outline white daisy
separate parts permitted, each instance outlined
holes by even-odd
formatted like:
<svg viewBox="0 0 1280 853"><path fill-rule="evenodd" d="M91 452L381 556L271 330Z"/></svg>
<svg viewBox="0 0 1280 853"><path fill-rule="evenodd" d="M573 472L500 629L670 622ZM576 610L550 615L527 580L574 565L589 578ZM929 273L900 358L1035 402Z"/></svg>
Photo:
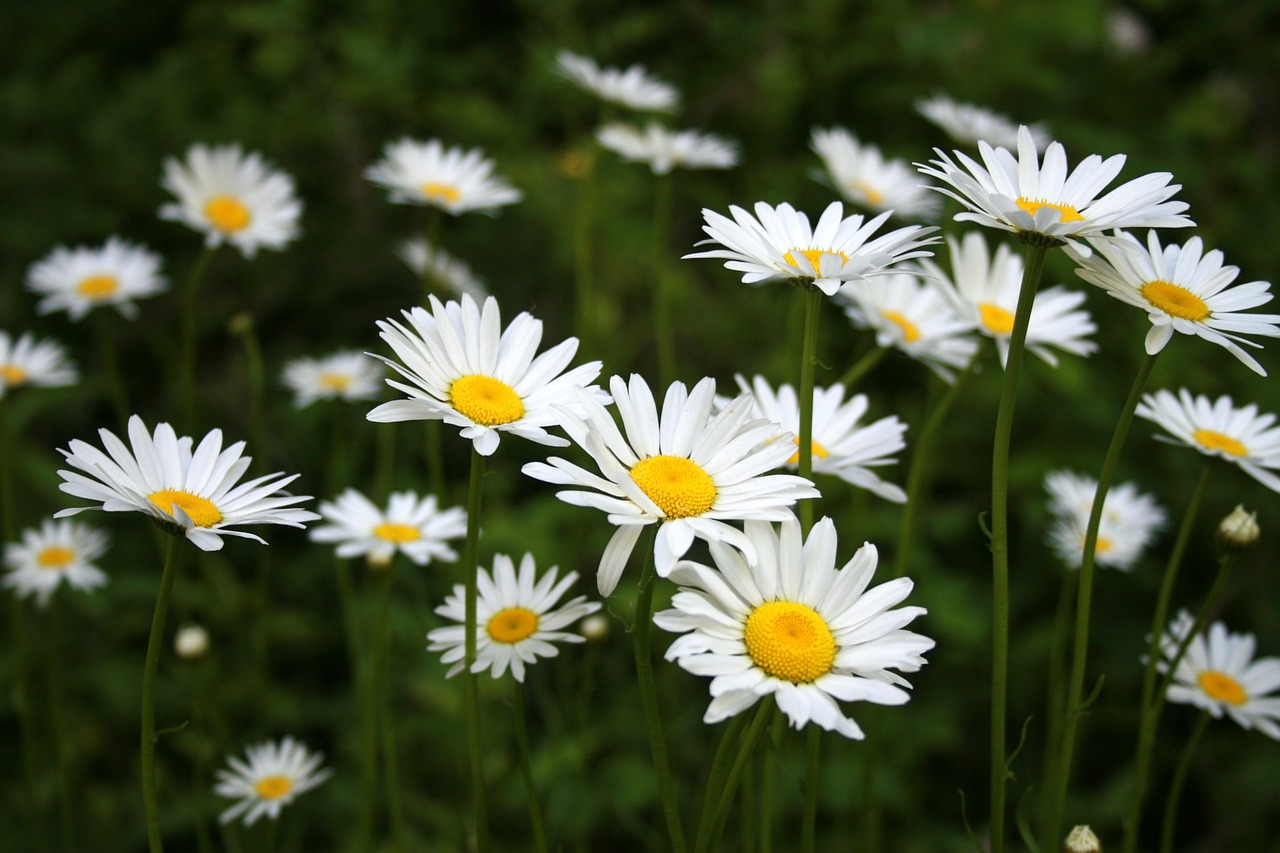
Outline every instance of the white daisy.
<svg viewBox="0 0 1280 853"><path fill-rule="evenodd" d="M921 183L919 175L906 161L885 158L876 146L862 143L844 127L835 127L828 130L817 128L812 129L810 146L823 162L827 173L815 173L814 177L821 181L828 180L846 200L877 213L889 211L901 218L933 220L941 209L941 200Z"/></svg>
<svg viewBox="0 0 1280 853"><path fill-rule="evenodd" d="M1134 483L1127 482L1111 486L1104 503L1095 550L1095 560L1098 565L1129 571L1165 521L1165 512L1151 495L1140 493ZM1054 518L1047 539L1056 555L1070 567L1075 568L1081 564L1086 531L1097 489L1097 480L1069 471L1052 471L1046 475L1044 484L1050 498L1050 510Z"/></svg>
<svg viewBox="0 0 1280 853"><path fill-rule="evenodd" d="M664 578L696 538L733 543L754 558L751 545L742 532L725 521L752 519L775 521L792 516L788 508L800 499L820 496L808 480L794 475L764 473L781 466L794 452L794 437L776 424L752 418L754 400L748 395L740 396L713 416L715 381L705 377L690 391L679 381L668 387L660 414L648 385L639 375L632 375L629 383L614 375L609 384L623 424L625 437L601 402L579 391L578 404L586 419L564 409L564 425L571 438L593 458L603 477L559 457L524 465L523 472L537 479L574 488L556 493L566 503L600 509L617 528L602 556L597 579L600 594L611 594L645 525L659 524L655 540L655 570Z"/></svg>
<svg viewBox="0 0 1280 853"><path fill-rule="evenodd" d="M562 50L556 57L557 70L564 76L584 89L605 101L618 104L631 109L667 112L674 112L678 102L678 91L672 86L651 76L642 65L634 64L624 70L610 67L601 68L590 58Z"/></svg>
<svg viewBox="0 0 1280 853"><path fill-rule="evenodd" d="M718 136L691 130L673 131L655 123L650 123L642 130L632 125L621 123L614 123L598 128L596 135L599 144L621 156L624 161L646 163L656 175L669 174L674 168L693 169L724 169L738 164L738 148L736 143Z"/></svg>
<svg viewBox="0 0 1280 853"><path fill-rule="evenodd" d="M1241 313L1271 301L1270 284L1261 280L1232 286L1240 268L1223 264L1223 254L1217 250L1203 252L1202 240L1195 236L1182 246L1172 245L1162 248L1156 232L1151 230L1145 251L1134 236L1121 232L1109 241L1091 241L1098 254L1079 259L1078 276L1106 290L1111 296L1147 311L1152 325L1145 342L1148 354L1160 352L1175 332L1197 336L1223 347L1256 373L1266 376L1265 370L1236 343L1261 347L1241 334L1280 337L1280 315Z"/></svg>
<svg viewBox="0 0 1280 853"><path fill-rule="evenodd" d="M320 358L297 358L286 363L282 375L283 383L295 393L295 408L303 408L319 400L343 400L347 402L372 399L379 395L385 373L380 363L366 354L355 350L336 352Z"/></svg>
<svg viewBox="0 0 1280 853"><path fill-rule="evenodd" d="M61 509L54 517L72 516L89 509L142 512L172 532L184 535L203 551L221 550L223 535L238 536L265 543L258 535L232 528L249 524L281 524L299 528L320 517L312 512L291 507L311 496L294 496L282 490L299 475L270 474L236 485L252 460L242 455L245 442L236 442L223 450L221 430L210 431L193 450L193 438L177 437L171 425L163 422L150 434L139 416L133 415L127 423L131 449L107 429L98 430L106 453L80 440L71 440L69 450L61 450L67 464L78 471L60 470L62 492L97 502L101 506Z"/></svg>
<svg viewBox="0 0 1280 853"><path fill-rule="evenodd" d="M6 332L0 330L0 398L4 397L7 390L25 386L40 387L61 387L73 384L78 380L78 373L62 345L50 340L38 340L30 333L24 333L15 340Z"/></svg>
<svg viewBox="0 0 1280 853"><path fill-rule="evenodd" d="M45 520L39 529L24 529L21 543L9 543L4 550L4 561L8 570L2 581L3 586L14 589L19 599L34 595L38 607L46 607L58 586L64 582L72 588L87 591L103 586L108 577L91 562L106 552L108 540L106 534L78 522Z"/></svg>
<svg viewBox="0 0 1280 853"><path fill-rule="evenodd" d="M710 544L714 567L681 560L670 577L682 587L672 600L672 609L655 614L654 623L665 630L682 634L669 648L665 656L693 674L713 677L709 690L712 697L703 721L712 724L742 712L770 693L797 730L810 722L853 739L863 739L862 729L842 711L836 700L898 705L908 702L910 683L893 671L917 672L925 662L922 655L936 645L932 639L901 629L926 610L918 606L891 609L911 593L913 581L901 577L866 591L877 565L877 551L869 542L862 546L842 569L836 570L837 536L830 518L820 519L804 542L795 517L782 524L780 534L768 523L747 521L746 533L753 545L756 561L721 543Z"/></svg>
<svg viewBox="0 0 1280 853"><path fill-rule="evenodd" d="M322 502L318 507L321 517L330 524L311 528L308 537L315 542L337 543L336 556L343 558L366 556L373 566L386 565L398 550L418 565L427 565L434 559L454 562L458 555L446 544L446 540L462 537L466 532L466 511L459 507L440 510L435 496L429 495L420 498L413 491L395 492L390 495L387 507L384 511L357 490L348 488L332 502Z"/></svg>
<svg viewBox="0 0 1280 853"><path fill-rule="evenodd" d="M542 322L522 312L503 331L497 301L489 296L481 309L468 294L459 302L442 303L431 295L431 313L418 306L403 312L408 327L392 319L378 322L381 338L391 346L400 362L378 356L411 384L388 379L387 383L410 397L382 404L367 414L370 421L440 420L462 428L462 437L473 441L476 451L488 457L497 449L501 432L509 432L540 444L567 447L568 442L545 431L559 421L554 406L574 406L574 389L587 386L600 374L601 362L593 361L563 372L577 351L578 339L570 338L534 358L542 333Z"/></svg>
<svg viewBox="0 0 1280 853"><path fill-rule="evenodd" d="M697 245L719 243L723 248L688 254L685 258L723 258L726 268L743 273L742 282L752 284L772 279L807 279L830 297L844 281L858 281L884 272L895 263L932 254L922 248L937 241L934 227L908 226L871 239L876 230L888 219L890 213L883 213L866 223L861 215L843 217L843 205L837 201L828 206L813 228L807 217L787 203L774 207L762 202L755 204L755 216L736 206L731 206L732 220L705 208L703 229L710 237Z"/></svg>
<svg viewBox="0 0 1280 853"><path fill-rule="evenodd" d="M965 144L976 144L983 140L990 145L1012 149L1018 145L1018 125L1007 118L988 109L968 103L958 102L944 95L939 94L930 99L917 101L915 105L918 112L942 129L956 141ZM1027 127L1038 150L1043 150L1050 140L1047 129L1041 124L1034 124Z"/></svg>
<svg viewBox="0 0 1280 853"><path fill-rule="evenodd" d="M1181 442L1204 454L1236 464L1246 473L1273 491L1280 492L1280 477L1272 471L1280 468L1280 427L1275 427L1276 415L1268 413L1259 415L1257 405L1251 404L1239 409L1235 408L1231 397L1225 395L1212 402L1207 396L1193 395L1187 389L1180 389L1177 395L1165 390L1145 395L1136 410L1137 414L1159 425Z"/></svg>
<svg viewBox="0 0 1280 853"><path fill-rule="evenodd" d="M278 742L266 741L246 747L247 762L233 756L227 757L230 770L222 769L217 774L219 781L213 791L221 796L241 800L220 815L220 823L229 823L244 814L244 826L250 826L264 815L273 820L278 819L282 809L303 793L320 785L333 774L329 769L319 769L323 759L322 753L313 753L291 736Z"/></svg>
<svg viewBox="0 0 1280 853"><path fill-rule="evenodd" d="M585 642L580 634L563 630L579 619L600 610L601 605L578 595L557 608L557 603L579 575L571 570L557 582L557 567L553 567L539 578L532 555L525 553L517 571L511 558L502 554L495 554L492 577L484 568L477 571L476 624L484 629L476 631L476 658L472 666L474 674L490 669L493 678L500 678L509 667L516 681L524 682L526 664L534 664L539 657L558 656L557 642ZM438 628L428 632L429 650L443 652L442 661L452 665L446 676L451 677L463 670L465 650L465 588L459 583L436 613L459 624Z"/></svg>
<svg viewBox="0 0 1280 853"><path fill-rule="evenodd" d="M493 176L494 162L486 157L481 149L446 148L440 140L432 139L425 142L405 138L385 146L382 159L367 169L365 175L372 182L388 190L391 202L433 206L454 215L474 211L494 214L498 207L520 202L522 194L500 177Z"/></svg>
<svg viewBox="0 0 1280 853"><path fill-rule="evenodd" d="M490 294L483 280L475 274L469 265L439 247L429 245L425 239L411 239L400 242L395 251L398 257L420 278L427 277L457 297L467 294L480 301Z"/></svg>
<svg viewBox="0 0 1280 853"><path fill-rule="evenodd" d="M103 305L113 305L124 317L133 318L138 312L132 300L151 296L164 291L168 287L164 277L160 275L160 257L142 246L112 236L103 246L96 248L82 246L71 249L59 246L32 267L27 278L28 289L44 297L37 306L38 314L46 314L65 309L72 321L79 321L94 308Z"/></svg>
<svg viewBox="0 0 1280 853"><path fill-rule="evenodd" d="M185 163L172 158L165 159L162 186L177 198L177 203L164 204L158 213L162 219L178 221L205 234L205 246L212 248L228 242L248 258L253 257L259 248L279 250L299 235L299 221L303 205L297 197L293 180L288 174L274 168L255 152L244 153L238 144L212 147L196 144L188 150Z"/></svg>

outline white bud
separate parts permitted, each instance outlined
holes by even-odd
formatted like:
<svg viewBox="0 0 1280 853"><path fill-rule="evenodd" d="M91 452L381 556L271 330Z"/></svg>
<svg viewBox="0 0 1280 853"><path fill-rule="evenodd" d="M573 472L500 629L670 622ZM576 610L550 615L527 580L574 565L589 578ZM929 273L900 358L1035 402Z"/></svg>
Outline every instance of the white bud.
<svg viewBox="0 0 1280 853"><path fill-rule="evenodd" d="M198 659L206 653L209 647L209 637L207 631L199 625L191 624L182 627L175 633L174 648L178 657L189 660Z"/></svg>
<svg viewBox="0 0 1280 853"><path fill-rule="evenodd" d="M599 641L605 639L609 633L610 627L608 618L598 613L584 618L580 624L580 633L589 641Z"/></svg>

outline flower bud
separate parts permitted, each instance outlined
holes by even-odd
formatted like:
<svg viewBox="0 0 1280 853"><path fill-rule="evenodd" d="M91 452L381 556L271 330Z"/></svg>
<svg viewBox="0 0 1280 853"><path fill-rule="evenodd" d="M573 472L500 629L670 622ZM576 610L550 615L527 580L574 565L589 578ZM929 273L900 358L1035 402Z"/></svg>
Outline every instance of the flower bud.
<svg viewBox="0 0 1280 853"><path fill-rule="evenodd" d="M1231 513L1222 520L1218 527L1217 536L1219 544L1228 551L1242 552L1252 548L1260 537L1260 529L1256 519L1256 513L1246 512L1242 505L1238 505Z"/></svg>
<svg viewBox="0 0 1280 853"><path fill-rule="evenodd" d="M597 642L606 638L609 633L609 621L604 615L595 614L584 618L580 624L580 634L589 641Z"/></svg>
<svg viewBox="0 0 1280 853"><path fill-rule="evenodd" d="M200 658L207 652L209 645L209 637L207 631L199 625L191 624L179 628L175 635L174 644L175 652L181 659L192 660Z"/></svg>
<svg viewBox="0 0 1280 853"><path fill-rule="evenodd" d="M1070 832L1066 838L1063 848L1064 853L1101 853L1102 849L1100 841L1087 825L1077 825Z"/></svg>

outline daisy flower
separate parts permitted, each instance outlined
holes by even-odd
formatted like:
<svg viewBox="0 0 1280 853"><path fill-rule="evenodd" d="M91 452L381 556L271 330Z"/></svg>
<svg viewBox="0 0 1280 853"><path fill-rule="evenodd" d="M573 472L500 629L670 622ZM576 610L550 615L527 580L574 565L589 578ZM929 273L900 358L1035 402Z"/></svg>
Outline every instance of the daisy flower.
<svg viewBox="0 0 1280 853"><path fill-rule="evenodd" d="M1136 411L1138 415L1156 423L1181 442L1208 456L1216 457L1237 465L1246 473L1273 491L1280 492L1280 477L1272 471L1280 468L1280 427L1275 427L1276 415L1268 413L1259 415L1257 405L1251 404L1237 410L1230 396L1225 395L1212 402L1207 396L1193 395L1187 389L1180 389L1177 396L1166 390L1145 394Z"/></svg>
<svg viewBox="0 0 1280 853"><path fill-rule="evenodd" d="M160 275L160 257L143 247L113 236L100 248L78 247L71 249L59 246L30 269L27 281L28 289L44 297L37 306L38 314L46 314L65 309L72 321L79 321L95 307L112 304L124 317L132 319L138 312L132 300L151 296L164 291L168 287L164 277Z"/></svg>
<svg viewBox="0 0 1280 853"><path fill-rule="evenodd" d="M461 437L473 441L476 452L488 457L498 448L501 432L509 432L543 445L567 446L569 442L545 430L559 421L554 406L574 406L574 389L585 387L598 376L602 362L594 361L563 372L577 351L578 340L572 337L534 358L542 333L542 322L521 312L503 331L497 301L489 296L481 307L467 294L459 302L442 303L431 295L431 313L418 306L403 312L408 326L391 319L378 322L382 339L391 346L399 362L378 355L410 384L388 379L386 383L408 395L408 399L383 403L366 416L372 421L440 420L462 428Z"/></svg>
<svg viewBox="0 0 1280 853"><path fill-rule="evenodd" d="M364 353L352 350L336 352L320 358L300 358L287 361L282 374L283 383L293 391L295 396L295 407L301 409L319 400L343 400L348 402L373 399L380 394L384 372L380 363Z"/></svg>
<svg viewBox="0 0 1280 853"><path fill-rule="evenodd" d="M559 73L585 90L605 101L636 110L674 112L678 102L678 92L673 86L651 76L643 66L636 63L624 70L610 67L601 68L590 58L564 50L557 55L556 63Z"/></svg>
<svg viewBox="0 0 1280 853"><path fill-rule="evenodd" d="M622 432L601 402L579 391L579 408L586 418L565 409L564 425L571 438L591 456L602 474L598 475L559 457L524 465L523 472L536 479L573 488L556 493L565 503L602 509L617 528L602 556L596 578L601 596L611 594L645 525L659 524L655 539L655 570L664 578L696 538L733 543L755 559L750 540L726 521L752 519L775 521L791 517L790 507L799 499L819 497L809 480L790 474L766 474L794 455L794 438L777 424L752 418L755 401L748 395L738 397L713 416L715 381L704 377L690 392L682 382L670 384L660 413L650 388L640 376L632 375L629 383L618 376L611 377L610 387L623 424Z"/></svg>
<svg viewBox="0 0 1280 853"><path fill-rule="evenodd" d="M669 174L674 168L695 169L724 169L738 164L738 147L735 143L721 137L691 130L673 131L655 123L650 123L643 129L623 123L613 123L597 129L596 138L601 146L618 154L624 161L646 163L656 175Z"/></svg>
<svg viewBox="0 0 1280 853"><path fill-rule="evenodd" d="M498 207L519 202L522 194L500 177L493 176L494 163L478 148L465 150L457 146L446 148L438 138L423 142L405 138L385 146L382 159L366 170L366 179L390 191L391 202L433 206L454 215L474 211L494 214Z"/></svg>
<svg viewBox="0 0 1280 853"><path fill-rule="evenodd" d="M64 582L75 589L89 591L105 585L108 577L91 562L107 551L107 535L78 522L45 520L39 529L28 529L22 532L22 542L6 545L4 552L4 561L8 570L3 579L3 586L13 589L20 599L34 595L38 607L45 608L58 586Z"/></svg>
<svg viewBox="0 0 1280 853"><path fill-rule="evenodd" d="M968 103L958 102L944 95L939 94L930 99L917 101L915 107L920 114L942 129L956 141L965 144L976 144L982 141L994 146L1012 149L1017 146L1019 127L1009 119L988 109ZM1037 150L1042 150L1051 141L1047 130L1041 123L1027 126Z"/></svg>
<svg viewBox="0 0 1280 853"><path fill-rule="evenodd" d="M329 769L319 769L323 759L322 753L313 753L291 736L278 742L266 741L246 747L247 762L234 756L227 757L230 770L222 769L217 774L219 781L213 789L219 796L241 800L222 813L219 821L225 825L244 814L244 826L250 826L263 816L277 820L283 807L303 793L320 785L333 774Z"/></svg>
<svg viewBox="0 0 1280 853"><path fill-rule="evenodd" d="M1165 513L1151 495L1140 493L1134 483L1120 483L1109 490L1104 503L1095 550L1095 560L1098 565L1130 570L1157 531L1164 526ZM1089 477L1067 471L1054 471L1046 475L1044 486L1050 497L1050 511L1054 517L1047 540L1057 556L1070 567L1077 568L1081 564L1087 527L1097 489L1097 482Z"/></svg>
<svg viewBox="0 0 1280 853"><path fill-rule="evenodd" d="M921 248L937 241L937 237L928 236L936 227L908 226L871 239L873 234L891 215L886 212L865 223L863 215L844 216L841 202L832 202L812 228L807 216L785 202L775 208L761 201L755 205L755 216L736 205L730 208L733 219L704 208L704 230L710 237L697 245L717 243L724 248L689 254L683 257L724 259L726 268L742 273L742 282L752 285L770 279L806 279L828 296L833 295L844 281L858 281L886 271L893 264L932 253Z"/></svg>
<svg viewBox="0 0 1280 853"><path fill-rule="evenodd" d="M396 247L396 255L420 278L427 277L457 297L467 294L480 301L489 295L486 285L465 262L442 249L431 245L424 239L406 239Z"/></svg>
<svg viewBox="0 0 1280 853"><path fill-rule="evenodd" d="M1187 209L1187 203L1167 200L1182 187L1171 183L1170 173L1152 173L1130 181L1099 197L1099 193L1118 175L1127 157L1118 154L1104 160L1096 154L1086 158L1069 175L1064 147L1056 141L1048 144L1042 164L1029 129L1019 128L1016 158L1008 149L978 142L984 166L959 151L954 152L960 166L939 149L934 149L939 158L928 164L916 164L921 172L951 186L933 188L961 203L970 210L956 214L955 219L1012 232L1022 241L1049 246L1069 244L1079 256L1088 256L1090 247L1074 238L1091 236L1102 238L1107 230L1130 227L1187 227L1195 224L1181 213Z"/></svg>
<svg viewBox="0 0 1280 853"><path fill-rule="evenodd" d="M905 161L885 158L876 146L862 143L845 128L835 127L828 130L813 128L810 147L822 160L826 173L815 173L814 177L821 181L828 180L846 200L877 213L889 211L902 218L935 219L941 207L940 199L921 184L918 173Z"/></svg>
<svg viewBox="0 0 1280 853"><path fill-rule="evenodd" d="M1232 286L1240 268L1223 264L1223 254L1217 250L1204 252L1201 239L1195 236L1181 246L1172 245L1162 248L1155 230L1149 232L1146 250L1131 234L1121 233L1107 241L1092 241L1098 254L1079 259L1078 276L1101 287L1113 297L1147 311L1152 327L1144 341L1148 355L1161 351L1175 332L1197 336L1223 347L1253 371L1265 377L1266 371L1236 343L1261 347L1241 334L1280 337L1280 315L1242 313L1272 300L1269 282L1258 281Z"/></svg>
<svg viewBox="0 0 1280 853"><path fill-rule="evenodd" d="M170 158L165 160L162 186L177 198L177 203L164 204L158 213L162 219L177 221L205 234L205 247L212 248L228 243L236 247L245 258L252 258L259 248L278 250L298 237L302 202L297 198L293 178L271 166L257 152L244 153L238 144L210 147L196 143L188 150L185 162Z"/></svg>
<svg viewBox="0 0 1280 853"><path fill-rule="evenodd" d="M38 340L30 333L24 333L15 340L6 332L0 330L0 400L8 390L24 386L43 387L61 387L73 384L78 380L78 373L62 345L50 340Z"/></svg>
<svg viewBox="0 0 1280 853"><path fill-rule="evenodd" d="M419 498L413 491L395 492L390 495L387 508L383 510L357 490L348 488L333 502L322 502L319 506L320 516L330 524L311 528L308 538L317 542L337 543L336 555L342 559L366 555L371 565L386 566L397 551L403 553L417 565L427 565L434 559L454 561L458 555L446 544L446 540L462 537L466 532L466 512L459 507L440 510L435 495Z"/></svg>
<svg viewBox="0 0 1280 853"><path fill-rule="evenodd" d="M477 650L471 672L478 673L490 669L493 678L500 678L509 667L516 681L524 682L526 664L534 664L539 657L558 656L557 642L585 642L585 636L563 630L579 619L600 610L601 605L578 595L557 608L559 600L579 576L572 570L557 582L557 567L553 567L538 578L533 555L525 553L517 571L511 558L502 554L495 554L492 574L481 568L477 574L477 624L484 627L476 632ZM459 583L436 613L460 624L437 628L428 633L429 651L443 652L442 661L452 665L446 676L450 678L463 670L465 650L465 588Z"/></svg>
<svg viewBox="0 0 1280 853"><path fill-rule="evenodd" d="M866 591L877 565L877 550L866 542L840 570L835 567L837 540L834 524L826 517L816 523L805 542L794 516L782 524L780 533L769 523L748 521L745 528L757 558L754 562L726 544L711 543L710 552L716 568L689 561L679 562L670 577L682 587L672 600L672 609L656 613L653 623L665 630L680 634L665 655L693 674L712 677L711 700L703 719L712 724L740 713L770 693L796 729L811 723L853 739L863 739L862 729L842 711L836 700L898 705L908 702L910 683L894 672L917 672L925 662L921 655L935 646L933 639L901 629L926 610L918 606L891 609L911 593L913 581L901 577Z"/></svg>
<svg viewBox="0 0 1280 853"><path fill-rule="evenodd" d="M82 441L73 439L68 450L60 450L69 466L77 471L60 470L62 492L101 504L93 507L78 507L60 510L54 517L71 516L92 508L110 512L133 511L144 513L173 533L183 535L203 551L221 550L224 536L238 536L265 543L259 536L234 528L249 524L280 524L301 528L320 517L311 512L293 507L311 496L294 496L282 490L299 475L270 474L236 485L252 460L242 455L245 442L237 442L224 449L221 430L210 431L193 450L193 438L177 436L170 424L162 423L150 434L140 416L133 415L128 424L129 448L108 429L98 430L106 453Z"/></svg>

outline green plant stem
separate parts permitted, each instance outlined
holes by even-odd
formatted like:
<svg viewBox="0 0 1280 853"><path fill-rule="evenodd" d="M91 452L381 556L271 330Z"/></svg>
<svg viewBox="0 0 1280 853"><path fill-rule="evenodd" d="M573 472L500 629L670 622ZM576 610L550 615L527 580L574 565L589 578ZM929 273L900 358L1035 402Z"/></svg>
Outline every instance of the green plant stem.
<svg viewBox="0 0 1280 853"><path fill-rule="evenodd" d="M392 631L391 622L391 603L393 595L395 559L389 565L380 571L378 597L370 665L372 676L371 701L376 719L383 759L384 784L395 849L400 853L406 849L406 834L395 738L390 709L389 652Z"/></svg>
<svg viewBox="0 0 1280 853"><path fill-rule="evenodd" d="M267 450L265 425L263 414L264 410L265 376L261 349L255 329L252 315L244 314L236 318L234 326L243 347L249 395L249 436L255 451L253 463L253 471L264 470Z"/></svg>
<svg viewBox="0 0 1280 853"><path fill-rule="evenodd" d="M820 314L824 294L811 284L806 284L804 326L802 345L799 399L800 434L798 438L798 475L812 481L813 417L813 404L817 355L817 342ZM806 499L799 502L799 516L803 533L807 534L812 526L814 512L811 500Z"/></svg>
<svg viewBox="0 0 1280 853"><path fill-rule="evenodd" d="M67 740L68 734L62 691L63 678L59 645L61 614L63 604L60 596L55 595L49 609L49 635L44 643L45 661L50 717L49 723L53 741L60 823L63 846L66 853L74 853L78 849L75 842L74 810L71 796L72 768Z"/></svg>
<svg viewBox="0 0 1280 853"><path fill-rule="evenodd" d="M14 541L16 532L13 508L13 464L14 460L10 408L9 400L0 396L0 532L5 543Z"/></svg>
<svg viewBox="0 0 1280 853"><path fill-rule="evenodd" d="M443 505L446 501L445 489L446 484L442 435L443 431L443 423L437 419L424 422L425 448L428 472L428 479L432 494L436 496Z"/></svg>
<svg viewBox="0 0 1280 853"><path fill-rule="evenodd" d="M874 732L880 736L869 736L858 744L863 754L860 790L862 824L860 853L879 853L882 846L882 808L878 782L879 776L878 770L883 751L882 746L886 741L895 742L891 736L893 729L885 730L890 719L881 713L881 706L870 704L862 714L864 731Z"/></svg>
<svg viewBox="0 0 1280 853"><path fill-rule="evenodd" d="M773 804L774 782L777 770L777 760L773 750L766 748L763 773L761 775L760 831L760 845L761 853L773 853ZM785 717L781 714L774 714L771 725L770 740L775 746L780 743L785 733Z"/></svg>
<svg viewBox="0 0 1280 853"><path fill-rule="evenodd" d="M801 847L802 853L814 853L816 841L816 828L818 805L820 762L821 729L811 721L806 734L807 759L806 764L806 772L803 785L803 811Z"/></svg>
<svg viewBox="0 0 1280 853"><path fill-rule="evenodd" d="M477 594L478 548L485 459L472 447L467 508L467 528L463 564L465 591L464 622L464 669L463 673L473 810L475 822L475 840L477 853L487 853L489 842L489 832L487 812L487 797L483 772L481 726L477 677L472 669L477 653Z"/></svg>
<svg viewBox="0 0 1280 853"><path fill-rule="evenodd" d="M97 311L94 318L95 333L97 338L101 368L106 380L109 397L118 423L122 429L126 428L130 412L128 408L127 397L120 373L111 324L111 317L104 311Z"/></svg>
<svg viewBox="0 0 1280 853"><path fill-rule="evenodd" d="M655 178L656 185L652 234L651 259L653 264L654 294L653 321L658 360L658 374L661 387L665 389L676 379L676 346L672 319L674 296L666 249L672 196L672 178L668 175L660 175Z"/></svg>
<svg viewBox="0 0 1280 853"><path fill-rule="evenodd" d="M574 236L574 264L576 299L576 321L577 335L581 343L581 351L594 351L596 328L595 298L593 276L593 221L595 201L595 181L596 161L594 149L589 141L584 145L586 165L578 184Z"/></svg>
<svg viewBox="0 0 1280 853"><path fill-rule="evenodd" d="M265 847L265 853L275 853L277 846L279 827L279 818L267 820Z"/></svg>
<svg viewBox="0 0 1280 853"><path fill-rule="evenodd" d="M725 780L731 768L731 758L735 755L743 727L746 725L746 717L740 713L731 719L722 734L706 783L694 844L695 853L706 853L713 835L719 797L724 788Z"/></svg>
<svg viewBox="0 0 1280 853"><path fill-rule="evenodd" d="M1160 853L1172 853L1179 799L1193 758L1210 719L1210 715L1207 711L1202 713L1181 755L1168 791L1163 817Z"/></svg>
<svg viewBox="0 0 1280 853"><path fill-rule="evenodd" d="M150 853L159 853L163 849L159 819L155 764L155 749L157 741L155 726L155 684L167 613L177 573L181 546L185 539L183 535L170 534L160 588L157 598L147 648L142 690L141 725L141 749L142 783Z"/></svg>
<svg viewBox="0 0 1280 853"><path fill-rule="evenodd" d="M525 703L523 682L512 677L513 689L513 709L515 717L515 729L520 770L525 786L536 853L548 853L549 848L543 815L538 796L536 783L533 774L528 729L527 713Z"/></svg>
<svg viewBox="0 0 1280 853"><path fill-rule="evenodd" d="M880 362L888 351L887 347L877 345L863 355L851 365L839 379L839 384L850 390L856 386L858 382Z"/></svg>
<svg viewBox="0 0 1280 853"><path fill-rule="evenodd" d="M421 305L429 310L430 297L438 284L433 277L431 265L429 260L431 256L440 250L439 241L445 212L441 209L430 205L427 209L427 224L423 234L427 251L423 269L421 273L422 292L421 297Z"/></svg>
<svg viewBox="0 0 1280 853"><path fill-rule="evenodd" d="M731 809L734 796L747 766L749 765L759 740L769 720L773 717L774 703L772 695L760 699L760 705L746 734L742 737L737 756L719 794L713 825L713 832L710 845L704 850L697 853L709 853L720 848L724 827Z"/></svg>
<svg viewBox="0 0 1280 853"><path fill-rule="evenodd" d="M1071 621L1072 603L1077 593L1079 572L1075 570L1064 570L1052 628L1047 665L1048 679L1045 733L1045 753L1042 774L1041 790L1050 792L1060 770L1060 755L1059 746L1062 738L1066 696L1065 650ZM1049 820L1049 804L1046 799L1041 817L1047 827Z"/></svg>
<svg viewBox="0 0 1280 853"><path fill-rule="evenodd" d="M374 501L379 502L385 501L394 485L394 475L396 463L396 435L397 423L384 423L379 425L376 449L376 471L374 487Z"/></svg>
<svg viewBox="0 0 1280 853"><path fill-rule="evenodd" d="M195 367L197 336L197 313L199 285L211 260L216 252L216 248L205 248L196 258L184 287L182 296L181 337L177 396L180 401L184 432L190 432L194 427L195 391Z"/></svg>

